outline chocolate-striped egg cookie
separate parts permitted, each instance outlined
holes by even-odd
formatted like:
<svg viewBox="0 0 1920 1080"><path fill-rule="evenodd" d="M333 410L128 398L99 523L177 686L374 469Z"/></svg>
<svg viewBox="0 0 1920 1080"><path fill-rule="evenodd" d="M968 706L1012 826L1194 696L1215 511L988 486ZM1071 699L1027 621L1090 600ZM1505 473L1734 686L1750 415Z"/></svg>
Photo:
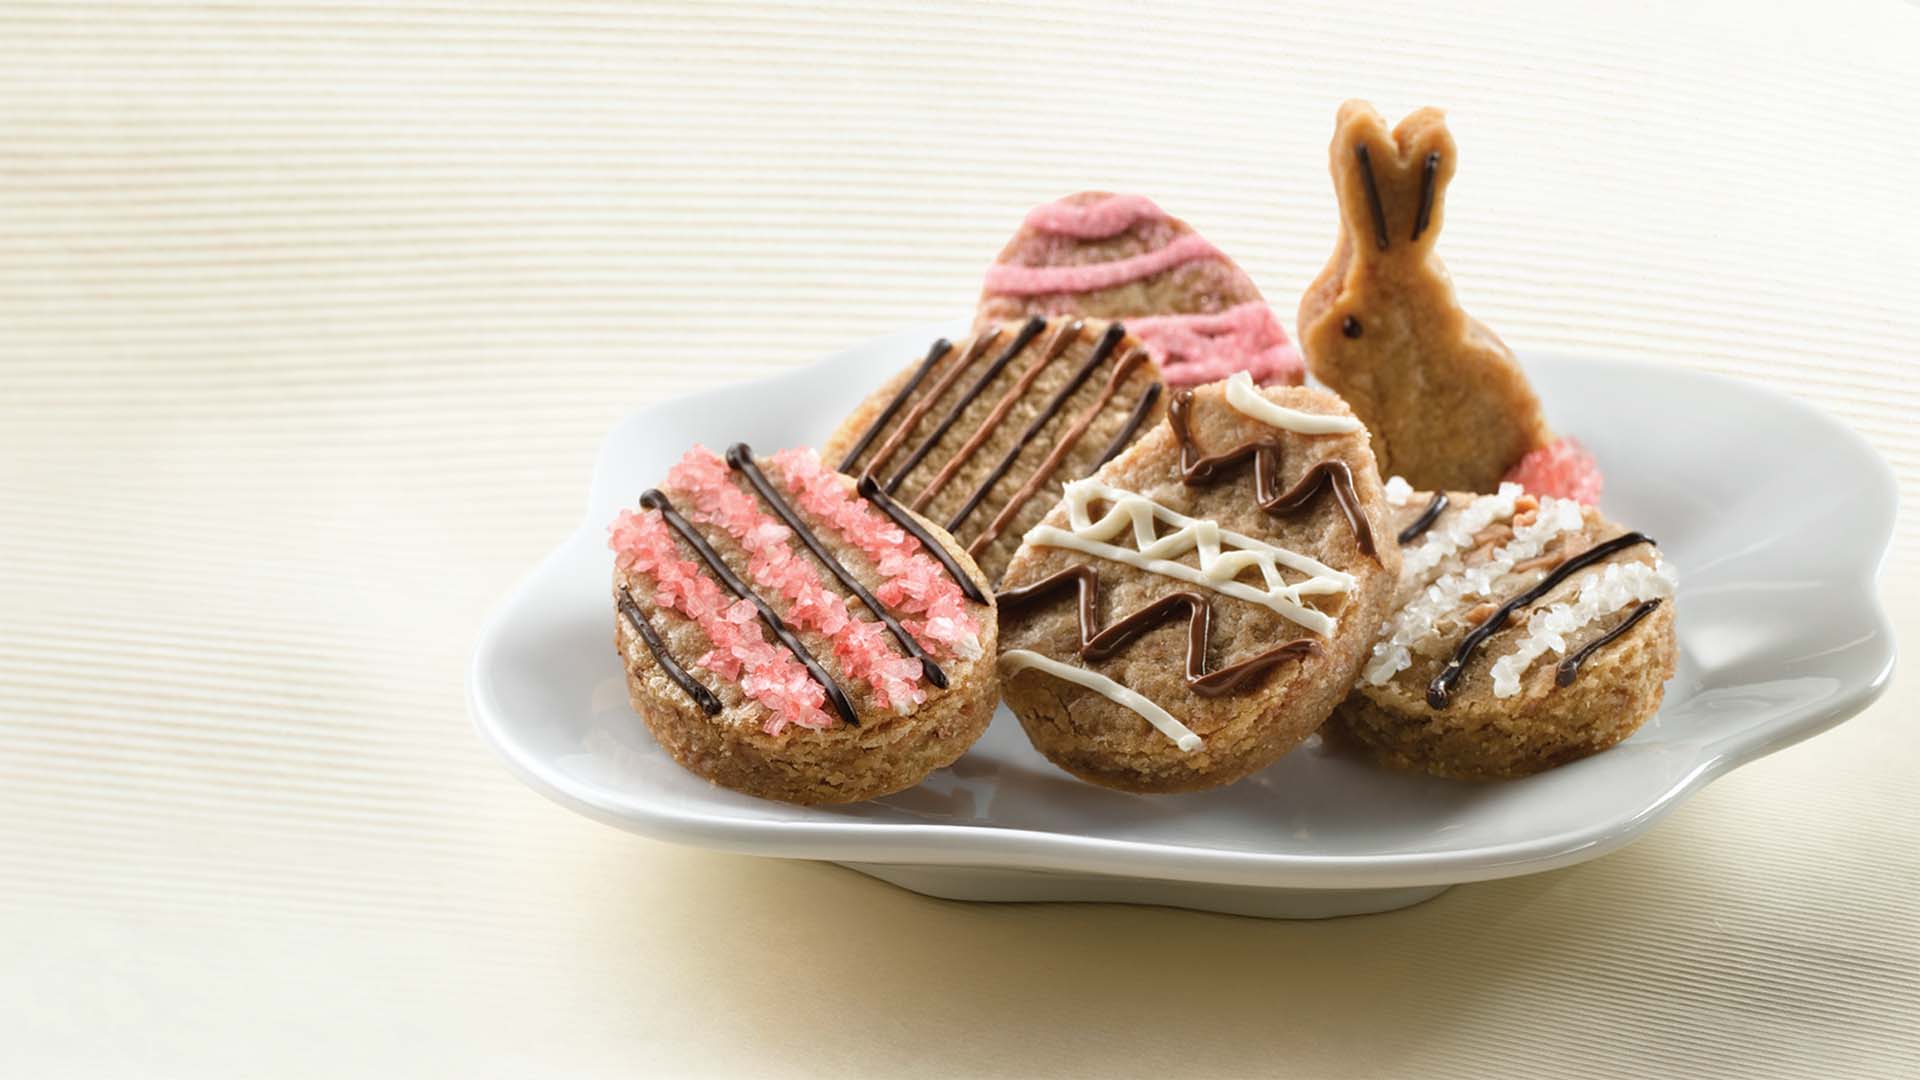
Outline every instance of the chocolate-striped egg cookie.
<svg viewBox="0 0 1920 1080"><path fill-rule="evenodd" d="M677 762L714 783L760 797L805 804L851 802L900 791L960 756L986 728L998 698L993 662L997 622L977 566L947 534L880 493L828 468L812 450L786 450L760 460L742 443L722 456L697 445L611 527L618 648L627 666L630 702Z"/></svg>
<svg viewBox="0 0 1920 1080"><path fill-rule="evenodd" d="M1196 385L1246 370L1258 383L1296 385L1304 380L1304 363L1279 320L1245 272L1190 227L1143 196L1085 192L1034 208L987 272L976 318L976 329L1032 314L1073 314L1124 321L1154 355L1170 385Z"/></svg>
<svg viewBox="0 0 1920 1080"><path fill-rule="evenodd" d="M1064 482L1082 477L1116 454L1164 413L1158 369L1142 346L1119 325L1063 316L1050 320L1037 317L983 329L961 342L937 341L921 362L897 375L857 408L827 441L823 456L843 473L871 476L882 492L937 523L957 538L993 581L1005 569L1021 537L1056 502Z"/></svg>
<svg viewBox="0 0 1920 1080"><path fill-rule="evenodd" d="M1266 766L1314 732L1346 693L1389 605L1400 557L1385 529L1385 503L1365 431L1337 396L1308 388L1257 388L1244 372L1222 383L1179 391L1166 421L1091 477L1068 484L1062 502L1025 538L999 589L1002 690L1036 748L1061 767L1093 783L1136 792L1188 792L1228 783Z"/></svg>
<svg viewBox="0 0 1920 1080"><path fill-rule="evenodd" d="M1674 573L1649 538L1618 526L1573 500L1530 496L1510 482L1491 495L1415 493L1396 477L1387 488L1404 563L1392 614L1329 734L1347 733L1391 764L1469 780L1528 775L1606 749L1630 735L1656 712L1675 664Z"/></svg>

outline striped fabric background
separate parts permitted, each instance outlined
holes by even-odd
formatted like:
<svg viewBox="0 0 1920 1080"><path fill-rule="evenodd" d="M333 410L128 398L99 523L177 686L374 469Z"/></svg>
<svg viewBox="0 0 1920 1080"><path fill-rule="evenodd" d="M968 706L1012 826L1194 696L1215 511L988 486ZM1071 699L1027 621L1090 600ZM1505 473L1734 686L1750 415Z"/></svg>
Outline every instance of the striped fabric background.
<svg viewBox="0 0 1920 1080"><path fill-rule="evenodd" d="M0 1072L9 1075L678 1074L1557 1075L1911 1075L1920 1070L1920 812L1909 684L1853 724L1721 782L1630 851L1558 874L1465 888L1399 915L1308 927L1139 909L974 907L921 900L836 869L667 849L584 822L520 789L471 737L459 687L474 629L498 595L573 524L599 436L634 405L792 366L874 333L969 311L982 268L1029 205L1084 186L1147 192L1238 258L1288 318L1334 235L1325 143L1340 99L1365 95L1389 114L1446 105L1462 151L1442 245L1465 305L1519 350L1618 356L1727 372L1800 395L1850 422L1894 464L1906 497L1888 597L1906 631L1920 630L1919 209L1912 109L1920 97L1920 9L1902 4L1737 5L1297 4L760 4L365 3L0 3L0 840Z"/></svg>

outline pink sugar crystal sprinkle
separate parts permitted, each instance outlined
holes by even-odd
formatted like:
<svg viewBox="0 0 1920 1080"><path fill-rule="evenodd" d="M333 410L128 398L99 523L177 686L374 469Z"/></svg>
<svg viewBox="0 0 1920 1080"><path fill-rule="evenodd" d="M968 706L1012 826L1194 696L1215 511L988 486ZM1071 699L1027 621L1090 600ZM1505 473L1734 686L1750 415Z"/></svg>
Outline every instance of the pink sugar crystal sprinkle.
<svg viewBox="0 0 1920 1080"><path fill-rule="evenodd" d="M704 568L682 557L669 528L657 511L624 510L611 525L609 543L622 570L646 575L654 585L653 604L678 611L695 622L713 646L697 663L724 678L737 681L748 697L769 710L763 730L778 736L788 725L817 729L829 728L835 719L822 709L826 691L783 647L765 640L752 603L730 597Z"/></svg>
<svg viewBox="0 0 1920 1080"><path fill-rule="evenodd" d="M875 591L876 598L893 609L913 613L918 618L901 620L906 629L934 654L972 659L980 655L979 625L967 609L965 595L940 564L922 550L918 541L856 496L850 479L826 468L812 449L789 449L773 454L769 461L798 508L860 551L885 579Z"/></svg>
<svg viewBox="0 0 1920 1080"><path fill-rule="evenodd" d="M1518 483L1528 492L1536 495L1572 499L1589 506L1597 504L1603 492L1604 478L1594 458L1577 440L1563 437L1529 452L1505 476L1505 481Z"/></svg>
<svg viewBox="0 0 1920 1080"><path fill-rule="evenodd" d="M668 473L668 485L685 495L690 519L723 529L749 553L748 579L757 591L786 600L783 618L792 626L827 636L843 673L867 683L880 707L904 713L926 701L921 661L903 654L881 622L859 619L849 608L847 600L831 589L817 560L794 543L792 530L764 509L758 497L736 485L726 461L710 449L695 445Z"/></svg>

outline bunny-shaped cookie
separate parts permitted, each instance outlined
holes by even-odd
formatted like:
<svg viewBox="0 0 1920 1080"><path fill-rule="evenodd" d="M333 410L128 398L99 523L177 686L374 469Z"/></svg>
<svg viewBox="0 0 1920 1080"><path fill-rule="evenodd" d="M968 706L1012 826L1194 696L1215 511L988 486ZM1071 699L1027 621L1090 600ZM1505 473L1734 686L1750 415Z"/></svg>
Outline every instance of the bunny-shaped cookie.
<svg viewBox="0 0 1920 1080"><path fill-rule="evenodd" d="M1370 430L1382 475L1403 475L1416 489L1490 492L1505 477L1588 503L1598 498L1600 478L1576 443L1556 440L1543 419L1540 404L1509 350L1493 332L1461 310L1444 266L1433 250L1444 219L1445 191L1456 167L1456 148L1439 109L1418 109L1390 132L1380 114L1368 103L1349 100L1339 111L1329 159L1343 224L1332 257L1301 299L1298 334L1312 374L1344 397ZM1527 459L1526 476L1510 476Z"/></svg>

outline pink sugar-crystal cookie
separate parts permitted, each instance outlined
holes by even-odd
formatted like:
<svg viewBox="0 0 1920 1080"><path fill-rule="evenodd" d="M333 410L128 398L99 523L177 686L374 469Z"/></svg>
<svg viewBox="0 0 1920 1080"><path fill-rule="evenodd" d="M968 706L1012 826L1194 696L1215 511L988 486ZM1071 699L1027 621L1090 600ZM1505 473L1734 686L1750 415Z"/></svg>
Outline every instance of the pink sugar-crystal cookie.
<svg viewBox="0 0 1920 1080"><path fill-rule="evenodd" d="M1169 384L1180 386L1216 381L1244 369L1262 384L1298 385L1304 378L1304 362L1282 325L1247 275L1210 242L1143 196L1085 192L1034 208L987 272L974 329L1037 315L1075 314L1121 320L1151 351Z"/></svg>
<svg viewBox="0 0 1920 1080"><path fill-rule="evenodd" d="M1528 453L1517 462L1503 480L1519 484L1529 493L1573 500L1588 506L1597 506L1604 489L1604 478L1594 458L1581 443L1570 437L1561 437Z"/></svg>
<svg viewBox="0 0 1920 1080"><path fill-rule="evenodd" d="M697 445L666 473L666 483L641 495L639 508L622 511L610 525L618 648L627 664L629 699L661 745L684 767L720 785L767 798L800 803L849 802L902 790L955 759L984 731L998 697L992 660L998 625L978 568L950 536L880 493L863 493L851 478L827 470L811 450L783 452L763 461L739 443L722 455Z"/></svg>

